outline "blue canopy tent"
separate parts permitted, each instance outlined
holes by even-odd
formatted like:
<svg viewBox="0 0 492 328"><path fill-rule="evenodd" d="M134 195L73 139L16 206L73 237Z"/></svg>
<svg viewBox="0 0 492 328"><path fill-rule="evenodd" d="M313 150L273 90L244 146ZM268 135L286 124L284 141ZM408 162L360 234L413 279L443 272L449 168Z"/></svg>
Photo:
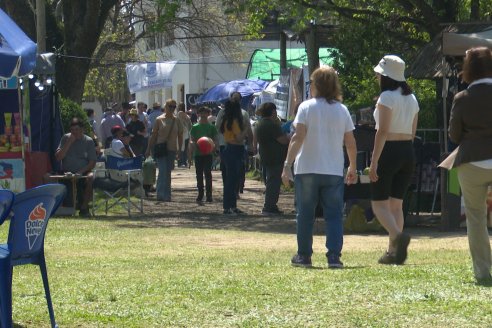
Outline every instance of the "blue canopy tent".
<svg viewBox="0 0 492 328"><path fill-rule="evenodd" d="M201 104L209 102L216 103L224 103L229 97L231 93L236 91L240 93L242 97L241 104L242 108L248 108L251 98L255 92L259 92L263 90L268 86L269 82L258 79L244 79L242 80L235 80L218 84L208 90L198 98L197 103Z"/></svg>
<svg viewBox="0 0 492 328"><path fill-rule="evenodd" d="M36 62L36 57L37 45L25 35L25 34L7 14L0 9L0 78L8 79L14 76L23 76L29 74L35 66Z"/></svg>
<svg viewBox="0 0 492 328"><path fill-rule="evenodd" d="M10 130L14 129L14 124L22 127L17 140L18 144L24 144L28 135L30 147L22 147L22 153L5 147L4 151L0 153L0 170L2 163L13 165L15 172L12 181L0 180L1 185L16 191L22 191L22 189L15 190L21 184L14 179L21 179L28 188L42 183L42 174L51 168L50 158L61 137L62 131L54 84L47 85L41 90L34 85L35 80L54 76L54 54L48 54L36 55L37 47L4 11L0 10L0 135L11 142L7 127L10 122ZM35 79L22 78L30 73L35 75ZM20 116L20 122L10 118L16 114ZM8 120L6 113L11 113Z"/></svg>

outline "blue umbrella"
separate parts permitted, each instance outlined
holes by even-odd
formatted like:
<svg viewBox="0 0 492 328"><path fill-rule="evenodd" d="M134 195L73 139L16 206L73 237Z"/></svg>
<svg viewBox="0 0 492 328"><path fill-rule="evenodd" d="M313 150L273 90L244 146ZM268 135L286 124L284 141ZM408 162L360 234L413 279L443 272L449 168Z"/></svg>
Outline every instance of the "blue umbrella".
<svg viewBox="0 0 492 328"><path fill-rule="evenodd" d="M239 92L242 96L242 104L243 106L248 104L251 97L254 93L259 92L263 90L268 86L269 82L257 79L257 80L244 79L242 80L235 80L218 84L213 87L209 89L197 99L197 103L202 103L211 102L222 103L229 99L230 94L235 91Z"/></svg>
<svg viewBox="0 0 492 328"><path fill-rule="evenodd" d="M36 54L37 48L36 44L25 35L25 34L5 12L0 9L0 78L4 78L7 79L13 76L24 76L31 72L35 66L36 62Z"/></svg>

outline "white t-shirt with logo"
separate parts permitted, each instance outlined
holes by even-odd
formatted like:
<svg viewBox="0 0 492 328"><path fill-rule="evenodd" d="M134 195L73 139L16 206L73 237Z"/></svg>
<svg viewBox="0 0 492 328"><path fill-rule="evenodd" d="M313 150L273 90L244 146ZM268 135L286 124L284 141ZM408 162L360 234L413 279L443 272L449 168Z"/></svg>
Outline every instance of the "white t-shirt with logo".
<svg viewBox="0 0 492 328"><path fill-rule="evenodd" d="M354 126L349 112L346 106L338 102L329 103L323 98L312 98L301 103L293 123L294 125L301 124L305 125L307 130L305 138L295 160L294 169L294 174L321 174L343 176L344 172L344 154L343 149L345 133L354 130Z"/></svg>

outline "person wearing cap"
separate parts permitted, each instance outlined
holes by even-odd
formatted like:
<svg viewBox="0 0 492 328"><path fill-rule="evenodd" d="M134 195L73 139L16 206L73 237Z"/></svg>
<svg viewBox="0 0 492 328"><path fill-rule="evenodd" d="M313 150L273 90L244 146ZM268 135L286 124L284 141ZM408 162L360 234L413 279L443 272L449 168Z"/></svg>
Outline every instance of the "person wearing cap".
<svg viewBox="0 0 492 328"><path fill-rule="evenodd" d="M211 112L210 108L203 106L198 109L199 120L198 123L194 124L190 131L189 157L190 161L193 153L193 158L195 163L195 167L197 183L198 195L196 199L198 203L202 202L204 195L204 186L203 179L205 175L205 193L207 202L213 202L212 193L212 175L213 151L207 154L202 154L196 144L199 139L203 137L208 137L214 141L215 149L217 152L218 148L218 138L217 140L218 132L216 127L208 122L208 117Z"/></svg>
<svg viewBox="0 0 492 328"><path fill-rule="evenodd" d="M490 212L490 201L487 196L489 189L492 184L492 111L490 107L492 102L492 50L485 47L477 47L466 50L461 77L468 87L454 96L449 123L449 137L451 141L459 145L453 165L457 170L458 178L465 206L467 232L473 268L473 272L478 284L484 284L490 286L492 281L491 272L492 261L490 240L487 223L487 207Z"/></svg>
<svg viewBox="0 0 492 328"><path fill-rule="evenodd" d="M125 126L125 122L114 112L112 107L107 107L104 112L103 117L100 124L99 129L100 142L103 144L104 148L109 148L111 144L112 136L111 129L116 125L123 127Z"/></svg>
<svg viewBox="0 0 492 328"><path fill-rule="evenodd" d="M113 135L113 139L111 145L112 155L118 157L124 158L128 158L135 157L135 155L130 145L130 142L133 136L125 129L117 125L112 128L111 131Z"/></svg>
<svg viewBox="0 0 492 328"><path fill-rule="evenodd" d="M271 102L266 102L261 104L258 111L262 117L255 125L255 129L254 134L258 144L266 189L265 190L265 199L262 211L262 215L277 215L282 214L277 205L279 199L280 189L282 182L281 177L283 166L287 151L287 146L289 142L289 137L283 133L279 122L275 104Z"/></svg>
<svg viewBox="0 0 492 328"><path fill-rule="evenodd" d="M130 120L126 127L128 132L133 135L133 137L130 142L130 145L136 156L143 155L145 152L147 145L147 130L144 122L140 121L138 110L134 108L132 108L129 113Z"/></svg>
<svg viewBox="0 0 492 328"><path fill-rule="evenodd" d="M403 204L403 198L408 188L415 166L415 158L413 144L417 126L419 107L418 102L404 76L405 62L396 55L386 55L381 60L378 65L374 67L379 83L381 93L377 101L374 113L376 132L369 171L371 194L371 203L374 214L389 234L389 242L388 249L379 260L379 264L403 264L407 257L407 250L411 237L403 231L404 217L402 208Z"/></svg>
<svg viewBox="0 0 492 328"><path fill-rule="evenodd" d="M356 182L356 158L357 148L353 133L354 127L350 114L346 106L341 103L342 92L337 71L331 66L322 66L314 71L310 77L311 82L310 87L312 98L301 103L294 121L295 132L290 141L287 155L282 173L282 180L286 186L293 180L295 187L295 191L297 231L297 252L290 261L293 266L306 267L312 267L311 257L313 252L313 229L317 204L321 202L326 227L325 234L326 255L329 269L344 268L340 258L342 256L343 240L344 183L351 184ZM345 161L344 153L344 145L349 161L346 176L344 172ZM294 164L295 177L292 176L292 168Z"/></svg>
<svg viewBox="0 0 492 328"><path fill-rule="evenodd" d="M90 216L88 205L89 201L92 197L93 174L92 170L95 166L97 157L94 143L92 138L84 134L84 126L82 121L78 118L73 118L70 125L70 133L65 134L61 139L58 147L55 153L56 160L61 162L63 172L69 172L73 174L78 174L86 176L86 179L78 179L77 183L79 188L83 191L79 206L79 215L85 217Z"/></svg>

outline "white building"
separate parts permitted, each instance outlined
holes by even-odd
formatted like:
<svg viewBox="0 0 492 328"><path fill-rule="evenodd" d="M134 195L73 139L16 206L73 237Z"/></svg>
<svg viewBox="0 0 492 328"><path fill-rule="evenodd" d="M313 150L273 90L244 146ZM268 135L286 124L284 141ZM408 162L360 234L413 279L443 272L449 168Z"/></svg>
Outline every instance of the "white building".
<svg viewBox="0 0 492 328"><path fill-rule="evenodd" d="M177 61L172 77L172 88L160 89L151 91L137 92L134 97L137 102L142 101L150 106L155 102L164 103L166 99L172 98L179 102L186 102L186 95L193 95L200 94L215 85L223 82L245 78L249 61L255 49L266 48L279 48L279 33L267 34L269 40L253 41L243 41L244 37L232 26L229 30L217 32L211 30L208 35L220 35L222 43L227 39L230 45L219 50L210 46L211 42L209 37L187 39L182 30L168 31L143 40L137 44L137 49L141 56L149 61L161 62L172 61ZM297 48L305 46L296 42L288 42L287 47ZM210 0L208 5L214 1Z"/></svg>

